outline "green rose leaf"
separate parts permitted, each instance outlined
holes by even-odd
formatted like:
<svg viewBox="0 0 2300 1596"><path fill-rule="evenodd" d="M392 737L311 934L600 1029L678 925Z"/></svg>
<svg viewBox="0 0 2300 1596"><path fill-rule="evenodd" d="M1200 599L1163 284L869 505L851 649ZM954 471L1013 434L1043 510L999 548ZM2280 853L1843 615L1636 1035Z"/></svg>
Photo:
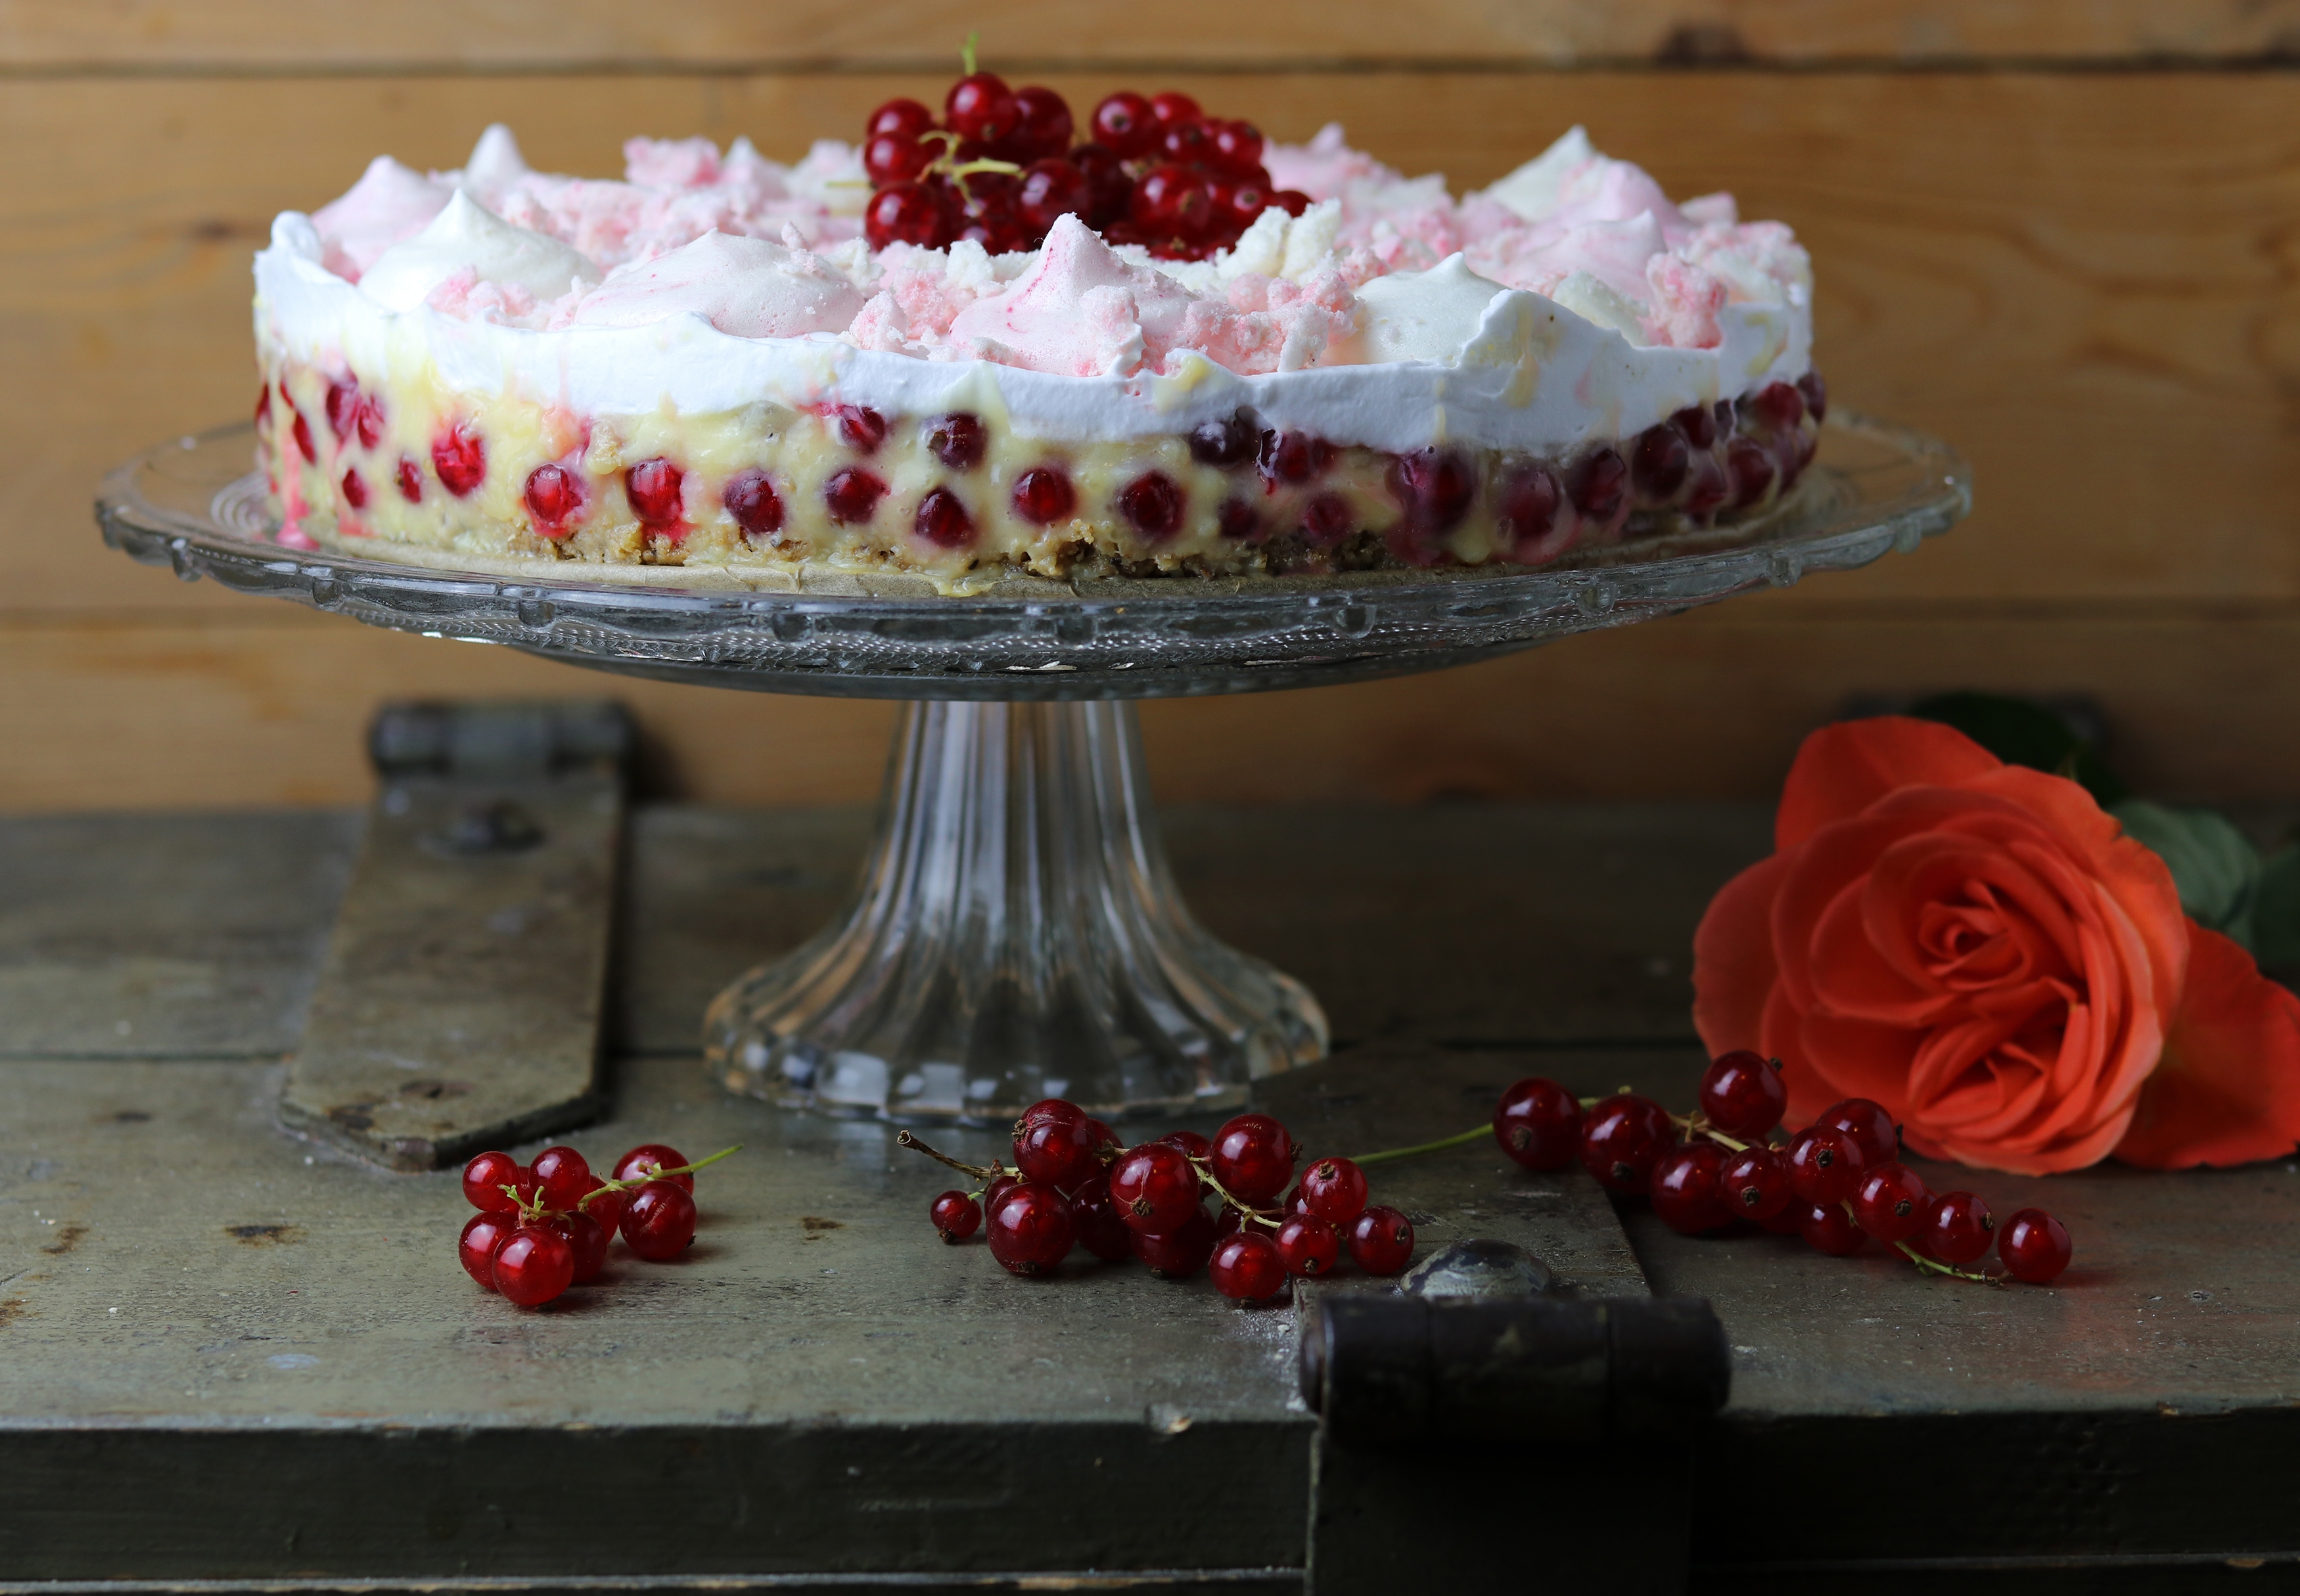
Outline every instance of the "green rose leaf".
<svg viewBox="0 0 2300 1596"><path fill-rule="evenodd" d="M2128 799L2109 810L2129 834L2160 855L2171 869L2183 910L2197 922L2226 935L2249 949L2254 946L2255 917L2264 874L2259 853L2238 828L2217 812L2197 809L2175 809L2138 799ZM2292 884L2296 913L2300 915L2300 876Z"/></svg>
<svg viewBox="0 0 2300 1596"><path fill-rule="evenodd" d="M2253 917L2254 953L2263 966L2287 969L2300 965L2300 846L2290 846L2275 854L2262 866L2256 889Z"/></svg>
<svg viewBox="0 0 2300 1596"><path fill-rule="evenodd" d="M1910 709L1911 715L1953 727L2004 761L2069 777L2082 785L2104 808L2112 810L2131 796L2129 788L2105 766L2091 743L2081 737L2062 716L2047 707L2028 700L1970 691L1941 694L1921 700Z"/></svg>

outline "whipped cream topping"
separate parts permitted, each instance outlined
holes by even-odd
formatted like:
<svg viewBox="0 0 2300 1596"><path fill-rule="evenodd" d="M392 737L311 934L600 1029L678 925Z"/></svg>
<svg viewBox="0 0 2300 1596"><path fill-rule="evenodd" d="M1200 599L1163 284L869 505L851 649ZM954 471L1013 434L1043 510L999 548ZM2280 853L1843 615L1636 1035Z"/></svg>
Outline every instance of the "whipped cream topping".
<svg viewBox="0 0 2300 1596"><path fill-rule="evenodd" d="M612 414L844 402L914 414L962 402L1003 411L1018 428L1087 440L1168 433L1246 405L1271 426L1308 428L1334 441L1401 451L1453 438L1498 448L1554 449L1639 430L1679 409L1799 376L1809 367L1811 278L1804 253L1779 223L1743 224L1725 195L1674 204L1640 168L1598 154L1579 128L1488 189L1455 201L1438 177L1406 179L1325 130L1307 145L1267 147L1272 179L1317 200L1300 218L1268 210L1229 250L1207 262L1162 262L1065 219L1037 253L991 257L978 245L868 251L854 218L867 193L854 151L826 140L793 168L765 161L745 142L630 140L621 183L531 171L507 130L490 128L462 171L424 175L379 159L348 194L309 218L285 214L256 262L262 335L310 358L414 368L430 361L451 386L494 392L509 383L543 403Z"/></svg>
<svg viewBox="0 0 2300 1596"><path fill-rule="evenodd" d="M641 327L683 312L699 316L721 333L745 338L774 338L845 331L862 308L866 297L852 281L813 254L763 240L713 231L655 258L616 268L596 290L574 297L571 313L553 325L574 328Z"/></svg>

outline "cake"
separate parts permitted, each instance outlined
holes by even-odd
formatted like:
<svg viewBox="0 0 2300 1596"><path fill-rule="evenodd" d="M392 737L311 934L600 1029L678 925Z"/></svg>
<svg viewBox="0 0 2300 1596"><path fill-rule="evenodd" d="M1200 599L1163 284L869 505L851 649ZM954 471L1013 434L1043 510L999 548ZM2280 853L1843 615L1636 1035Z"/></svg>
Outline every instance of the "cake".
<svg viewBox="0 0 2300 1596"><path fill-rule="evenodd" d="M1494 186L1455 200L1439 176L1408 179L1348 146L1338 127L1287 146L1175 95L1110 96L1079 130L1059 96L979 73L959 82L938 119L910 100L879 108L859 146L823 140L794 166L702 139L629 141L621 182L531 171L506 129L489 127L461 170L423 173L379 156L346 194L312 213L284 212L254 262L258 453L286 543L434 564L553 563L570 574L804 586L898 573L961 594L1005 577L1267 577L1382 567L1540 565L1642 536L1745 521L1778 503L1812 457L1826 395L1811 362L1810 263L1785 225L1742 221L1726 194L1673 203L1642 169L1600 154L1579 127Z"/></svg>

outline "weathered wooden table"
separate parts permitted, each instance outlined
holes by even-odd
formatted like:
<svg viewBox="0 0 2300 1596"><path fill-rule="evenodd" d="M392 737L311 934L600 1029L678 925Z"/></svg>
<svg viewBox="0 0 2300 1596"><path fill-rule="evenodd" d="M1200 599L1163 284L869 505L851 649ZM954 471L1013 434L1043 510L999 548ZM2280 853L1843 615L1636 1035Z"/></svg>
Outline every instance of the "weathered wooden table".
<svg viewBox="0 0 2300 1596"><path fill-rule="evenodd" d="M1379 1170L1376 1190L1419 1217L1424 1248L1477 1234L1521 1241L1594 1295L1691 1292L1712 1300L1734 1349L1730 1407L1688 1447L1510 1447L1349 1475L1296 1392L1294 1313L1234 1309L1209 1289L1073 1261L1052 1282L1007 1277L981 1248L936 1245L923 1214L944 1174L870 1124L788 1118L721 1093L696 1068L697 1018L721 983L820 926L857 865L866 816L648 808L634 815L612 1001L611 1118L567 1138L597 1160L640 1139L747 1150L704 1180L705 1228L679 1265L613 1264L607 1282L531 1314L475 1289L452 1256L465 1209L453 1174L388 1175L274 1128L278 1101L362 825L339 812L35 819L0 823L0 1589L1583 1589L1772 1587L2146 1589L2300 1581L2300 1163L2168 1178L2110 1168L2046 1183L1971 1176L1998 1212L2042 1200L2069 1221L2079 1261L2056 1288L1994 1291L1927 1279L1880 1255L1828 1259L1779 1237L1684 1241L1631 1209L1619 1231L1585 1179L1524 1176L1482 1145ZM1766 815L1723 806L1175 811L1167 838L1188 899L1214 932L1304 977L1329 1006L1341 1055L1271 1093L1322 1148L1359 1151L1475 1123L1509 1078L1538 1070L1588 1091L1632 1083L1686 1101L1700 1062L1687 1018L1689 931L1714 886L1766 847Z"/></svg>

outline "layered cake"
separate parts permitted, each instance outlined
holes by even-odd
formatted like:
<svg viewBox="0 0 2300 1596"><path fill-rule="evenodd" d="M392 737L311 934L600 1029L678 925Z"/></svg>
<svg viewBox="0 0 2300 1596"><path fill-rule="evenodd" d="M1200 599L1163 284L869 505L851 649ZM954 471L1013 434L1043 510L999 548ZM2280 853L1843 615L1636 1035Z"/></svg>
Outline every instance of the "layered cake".
<svg viewBox="0 0 2300 1596"><path fill-rule="evenodd" d="M1326 130L1304 146L1277 144L1178 95L1109 96L1079 128L1059 96L975 73L936 112L904 99L875 112L859 146L824 140L794 166L699 139L630 141L621 182L531 171L508 130L490 127L461 170L423 173L379 157L346 195L310 214L282 213L255 262L259 453L287 542L440 562L579 561L594 578L668 565L763 586L904 571L961 593L1003 576L1279 575L1388 566L1541 564L1626 539L1747 519L1778 502L1812 456L1825 394L1811 363L1810 264L1786 226L1740 220L1725 194L1672 203L1643 170L1598 154L1579 128L1494 186L1456 200L1438 177L1404 178Z"/></svg>

